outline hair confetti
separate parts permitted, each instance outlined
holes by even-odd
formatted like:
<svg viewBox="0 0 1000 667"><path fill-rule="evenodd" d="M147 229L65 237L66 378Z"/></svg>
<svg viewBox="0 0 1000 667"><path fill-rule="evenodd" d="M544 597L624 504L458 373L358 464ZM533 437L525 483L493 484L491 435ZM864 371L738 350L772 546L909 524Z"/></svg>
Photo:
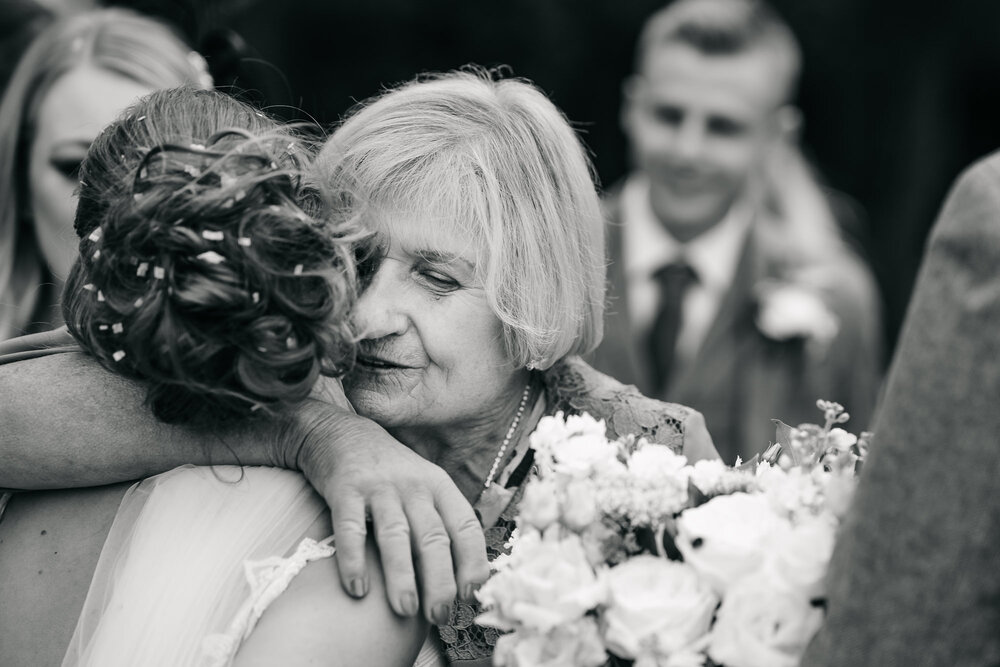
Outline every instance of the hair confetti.
<svg viewBox="0 0 1000 667"><path fill-rule="evenodd" d="M138 265L136 272L137 277L145 277L147 274L149 268L149 264L147 262L143 262Z"/></svg>
<svg viewBox="0 0 1000 667"><path fill-rule="evenodd" d="M294 269L293 273L296 275L302 275L304 268L302 264L297 264Z"/></svg>
<svg viewBox="0 0 1000 667"><path fill-rule="evenodd" d="M126 353L121 350L116 350L112 356L115 362L119 362L126 357Z"/></svg>
<svg viewBox="0 0 1000 667"><path fill-rule="evenodd" d="M217 230L209 230L205 229L207 230L203 230L201 234L204 239L212 241L220 241L224 240L224 232Z"/></svg>
<svg viewBox="0 0 1000 667"><path fill-rule="evenodd" d="M98 249L93 253L92 259L93 257L93 260L97 260L101 255L101 251L102 250Z"/></svg>
<svg viewBox="0 0 1000 667"><path fill-rule="evenodd" d="M102 227L96 227L91 233L88 237L90 241L96 242L100 240L102 236Z"/></svg>
<svg viewBox="0 0 1000 667"><path fill-rule="evenodd" d="M83 285L83 289L89 291L93 291L96 289L94 285L90 283L88 283Z"/></svg>
<svg viewBox="0 0 1000 667"><path fill-rule="evenodd" d="M111 327L113 334L122 334L124 331L123 322L115 322Z"/></svg>
<svg viewBox="0 0 1000 667"><path fill-rule="evenodd" d="M183 171L192 177L197 178L201 176L200 170L193 166L189 164L184 164Z"/></svg>
<svg viewBox="0 0 1000 667"><path fill-rule="evenodd" d="M137 308L141 307L143 305L144 301L142 297L138 297L134 302L134 306Z"/></svg>
<svg viewBox="0 0 1000 667"><path fill-rule="evenodd" d="M225 258L217 252L209 250L201 253L196 258L209 264L219 264L224 262Z"/></svg>
<svg viewBox="0 0 1000 667"><path fill-rule="evenodd" d="M105 331L109 328L107 324L101 324L99 325L98 326L98 330L103 331Z"/></svg>
<svg viewBox="0 0 1000 667"><path fill-rule="evenodd" d="M97 297L96 297L98 302L105 302L105 298L102 291L98 289L97 293Z"/></svg>
<svg viewBox="0 0 1000 667"><path fill-rule="evenodd" d="M159 280L163 280L165 277L165 268L158 266L153 267L153 273L154 279Z"/></svg>
<svg viewBox="0 0 1000 667"><path fill-rule="evenodd" d="M255 304L259 303L260 301L260 296L259 292L256 291L252 293L252 299Z"/></svg>
<svg viewBox="0 0 1000 667"><path fill-rule="evenodd" d="M146 119L146 116L144 115L137 117L135 121L140 122Z"/></svg>
<svg viewBox="0 0 1000 667"><path fill-rule="evenodd" d="M242 247L250 247L252 244L251 238L247 237L239 237L237 241L238 245Z"/></svg>

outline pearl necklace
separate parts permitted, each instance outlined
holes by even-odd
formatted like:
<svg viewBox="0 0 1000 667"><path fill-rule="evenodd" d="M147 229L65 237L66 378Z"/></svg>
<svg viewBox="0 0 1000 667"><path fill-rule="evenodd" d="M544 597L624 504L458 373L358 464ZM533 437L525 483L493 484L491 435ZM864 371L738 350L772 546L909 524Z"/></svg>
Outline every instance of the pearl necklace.
<svg viewBox="0 0 1000 667"><path fill-rule="evenodd" d="M504 438L485 481L484 488L489 489L493 482L499 466L502 460L516 429L520 422L524 413L530 393L531 387L530 379L525 387L515 416Z"/></svg>

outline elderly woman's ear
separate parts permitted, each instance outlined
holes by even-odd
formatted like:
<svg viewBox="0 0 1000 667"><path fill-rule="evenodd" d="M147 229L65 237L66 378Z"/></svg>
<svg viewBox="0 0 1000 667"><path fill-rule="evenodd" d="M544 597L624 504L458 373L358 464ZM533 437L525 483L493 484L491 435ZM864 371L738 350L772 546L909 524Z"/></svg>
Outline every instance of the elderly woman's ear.
<svg viewBox="0 0 1000 667"><path fill-rule="evenodd" d="M700 412L692 411L684 423L684 444L683 455L688 459L689 463L694 463L700 460L718 460L720 456L714 445L712 438L707 428L704 417Z"/></svg>

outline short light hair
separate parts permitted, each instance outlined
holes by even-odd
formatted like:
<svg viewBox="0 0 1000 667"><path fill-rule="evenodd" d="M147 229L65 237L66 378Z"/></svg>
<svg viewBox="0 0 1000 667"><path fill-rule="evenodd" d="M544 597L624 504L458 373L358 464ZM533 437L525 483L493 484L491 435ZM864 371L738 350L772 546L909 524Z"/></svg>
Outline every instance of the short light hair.
<svg viewBox="0 0 1000 667"><path fill-rule="evenodd" d="M489 304L503 325L503 341L512 363L544 369L567 355L589 353L602 338L605 267L602 216L591 165L582 144L565 117L542 92L525 80L499 78L479 69L445 74L427 75L363 102L335 132L319 155L318 167L336 189L345 194L346 214L362 215L385 234L385 226L415 220L428 222L429 243L457 232L473 240L477 277L484 286Z"/></svg>
<svg viewBox="0 0 1000 667"><path fill-rule="evenodd" d="M76 67L90 65L127 78L152 88L168 88L183 85L208 86L207 73L182 39L165 24L124 9L102 9L78 14L59 20L40 33L19 61L0 103L0 340L18 333L27 323L35 304L38 284L48 274L30 224L28 193L28 159L38 113L49 91L57 80Z"/></svg>
<svg viewBox="0 0 1000 667"><path fill-rule="evenodd" d="M659 47L669 44L684 44L707 56L724 56L735 55L758 49L766 50L774 60L775 76L784 81L782 102L790 102L794 99L801 70L802 57L800 45L791 29L772 7L761 0L676 0L652 15L644 24L637 46L635 67L638 73L643 71L649 59Z"/></svg>

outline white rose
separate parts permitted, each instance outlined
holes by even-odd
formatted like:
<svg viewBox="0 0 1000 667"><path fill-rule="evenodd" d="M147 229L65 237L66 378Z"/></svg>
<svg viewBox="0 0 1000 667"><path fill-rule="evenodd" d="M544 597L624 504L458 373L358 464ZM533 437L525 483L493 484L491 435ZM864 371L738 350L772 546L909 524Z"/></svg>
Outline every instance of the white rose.
<svg viewBox="0 0 1000 667"><path fill-rule="evenodd" d="M730 495L718 496L698 507L686 510L678 517L676 545L687 562L705 577L719 595L724 595L729 586L742 577L756 571L760 566L770 538L785 523L772 510L766 498L759 494L735 493Z"/></svg>
<svg viewBox="0 0 1000 667"><path fill-rule="evenodd" d="M690 566L649 555L639 555L609 570L608 576L609 602L601 614L604 640L610 651L623 658L654 657L658 660L663 660L689 646L708 632L718 599L707 585Z"/></svg>
<svg viewBox="0 0 1000 667"><path fill-rule="evenodd" d="M828 517L810 518L802 523L777 532L772 538L762 568L763 573L772 581L785 585L792 591L808 599L820 598L825 595L825 579L834 546L836 526Z"/></svg>
<svg viewBox="0 0 1000 667"><path fill-rule="evenodd" d="M689 475L692 482L702 493L708 494L720 484L727 469L724 463L718 459L704 459L696 462L691 468Z"/></svg>
<svg viewBox="0 0 1000 667"><path fill-rule="evenodd" d="M598 519L598 508L596 498L596 485L588 479L573 479L567 483L563 498L561 518L563 525L574 531L579 532L584 530Z"/></svg>
<svg viewBox="0 0 1000 667"><path fill-rule="evenodd" d="M555 483L549 480L536 478L526 484L524 492L519 508L519 519L541 531L559 519L560 509L558 487Z"/></svg>
<svg viewBox="0 0 1000 667"><path fill-rule="evenodd" d="M477 593L478 600L489 610L479 617L479 623L507 630L523 627L545 632L557 626L578 620L606 598L606 584L591 566L578 536L570 534L559 540L556 531L550 530L543 536L533 532L526 532L519 537L504 569L497 571Z"/></svg>
<svg viewBox="0 0 1000 667"><path fill-rule="evenodd" d="M594 618L585 617L569 625L557 627L546 633L527 631L521 631L501 636L496 643L493 664L497 667L598 667L606 663L607 658Z"/></svg>
<svg viewBox="0 0 1000 667"><path fill-rule="evenodd" d="M596 470L606 470L621 467L621 463L617 460L617 447L614 443L607 440L605 436L591 433L575 435L567 439L552 443L550 449L552 462L551 467L555 472L574 477L586 477Z"/></svg>
<svg viewBox="0 0 1000 667"><path fill-rule="evenodd" d="M663 477L682 477L686 484L687 474L685 468L687 461L686 457L676 454L668 447L660 445L653 445L645 444L633 453L628 461L628 469L636 478L657 481Z"/></svg>
<svg viewBox="0 0 1000 667"><path fill-rule="evenodd" d="M834 428L828 433L827 440L828 446L834 448L839 452L845 452L850 450L858 441L857 436L846 431L840 428Z"/></svg>
<svg viewBox="0 0 1000 667"><path fill-rule="evenodd" d="M823 622L823 613L820 608L812 606L808 598L776 586L765 577L747 577L733 586L717 612L715 624L711 632L708 653L712 660L727 667L796 667L808 643Z"/></svg>

